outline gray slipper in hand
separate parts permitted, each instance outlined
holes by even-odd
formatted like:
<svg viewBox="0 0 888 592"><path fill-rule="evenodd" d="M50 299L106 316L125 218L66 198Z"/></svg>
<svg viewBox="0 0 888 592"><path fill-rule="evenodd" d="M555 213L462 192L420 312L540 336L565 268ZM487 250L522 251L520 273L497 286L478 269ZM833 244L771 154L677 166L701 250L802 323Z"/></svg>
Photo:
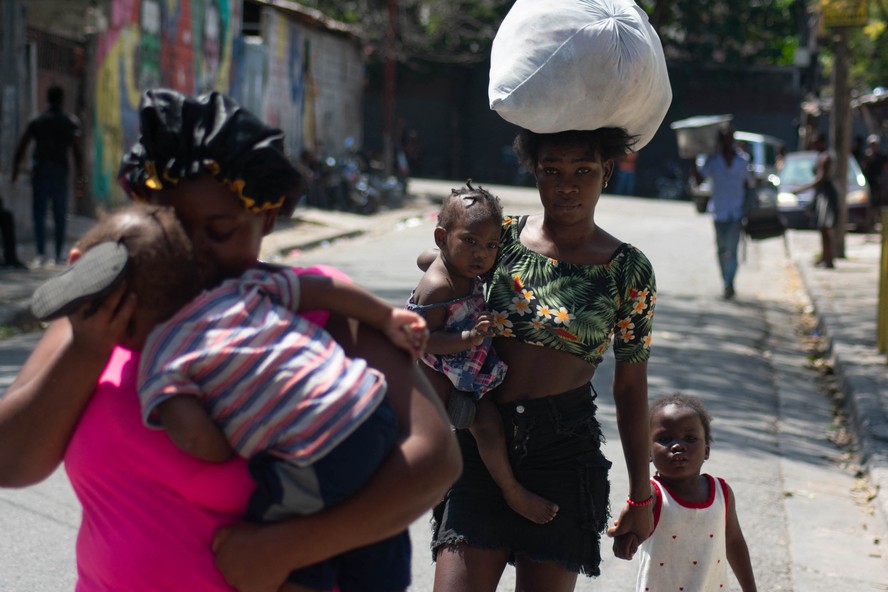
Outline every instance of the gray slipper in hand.
<svg viewBox="0 0 888 592"><path fill-rule="evenodd" d="M31 311L38 320L47 321L71 314L86 302L92 300L94 305L86 312L87 316L94 313L104 296L114 289L124 275L128 257L127 248L116 242L105 242L92 247L63 272L44 283L34 293L31 300Z"/></svg>

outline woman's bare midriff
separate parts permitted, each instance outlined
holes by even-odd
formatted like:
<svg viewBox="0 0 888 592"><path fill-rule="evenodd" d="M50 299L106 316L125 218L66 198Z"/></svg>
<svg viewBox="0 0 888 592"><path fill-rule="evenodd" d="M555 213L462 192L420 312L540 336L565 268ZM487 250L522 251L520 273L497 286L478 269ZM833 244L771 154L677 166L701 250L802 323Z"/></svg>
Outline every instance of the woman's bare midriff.
<svg viewBox="0 0 888 592"><path fill-rule="evenodd" d="M505 403L521 400L539 398L569 391L590 382L596 369L590 364L570 354L545 347L530 345L512 338L496 338L493 345L498 356L509 365L505 380L493 393L498 403Z"/></svg>

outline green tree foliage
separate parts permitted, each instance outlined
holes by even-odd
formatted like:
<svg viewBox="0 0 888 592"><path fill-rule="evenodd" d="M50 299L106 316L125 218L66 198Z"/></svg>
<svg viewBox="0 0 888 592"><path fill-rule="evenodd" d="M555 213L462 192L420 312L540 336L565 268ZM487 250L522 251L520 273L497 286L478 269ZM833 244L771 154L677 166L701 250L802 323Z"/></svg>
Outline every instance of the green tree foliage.
<svg viewBox="0 0 888 592"><path fill-rule="evenodd" d="M806 37L811 13L816 13L819 0L637 0L661 38L668 60L700 64L721 64L731 66L772 65L791 65L800 42ZM396 55L401 63L415 60L444 63L477 63L488 59L491 42L498 27L515 0L396 0ZM853 32L850 43L853 83L863 89L888 83L888 0L869 0L870 24ZM389 0L299 0L303 4L317 8L337 20L359 24L371 56L381 60L386 44ZM819 46L826 73L830 67L829 36L822 35Z"/></svg>
<svg viewBox="0 0 888 592"><path fill-rule="evenodd" d="M876 86L888 87L888 0L869 0L869 23L864 27L853 32L849 45L851 60L852 80L856 82L856 86L865 89L870 89Z"/></svg>
<svg viewBox="0 0 888 592"><path fill-rule="evenodd" d="M445 63L481 63L489 57L490 45L500 23L514 0L396 0L396 39L395 50L399 61L420 60ZM303 4L317 8L332 17L350 23L360 24L364 39L372 57L381 58L386 46L386 36L389 23L388 0L302 0Z"/></svg>
<svg viewBox="0 0 888 592"><path fill-rule="evenodd" d="M868 0L868 12L869 20L866 26L848 28L849 78L849 86L858 93L866 93L878 86L888 87L888 0ZM834 30L821 28L817 32L819 45L821 50L820 59L824 80L828 82L832 73L833 65ZM824 92L827 96L832 92L828 87Z"/></svg>
<svg viewBox="0 0 888 592"><path fill-rule="evenodd" d="M647 12L662 41L668 58L705 64L712 63L735 65L790 64L799 42L800 29L805 9L804 1L795 0L641 0L637 3Z"/></svg>
<svg viewBox="0 0 888 592"><path fill-rule="evenodd" d="M638 4L648 13L664 44L667 56L672 59L702 63L720 63L736 65L791 63L799 37L799 23L805 8L803 0L640 0ZM436 62L468 63L482 61L487 58L491 41L498 27L514 0L397 0L397 53L401 62L416 58ZM366 41L376 55L384 48L388 17L388 0L303 0L304 4L317 8L334 18L361 25Z"/></svg>

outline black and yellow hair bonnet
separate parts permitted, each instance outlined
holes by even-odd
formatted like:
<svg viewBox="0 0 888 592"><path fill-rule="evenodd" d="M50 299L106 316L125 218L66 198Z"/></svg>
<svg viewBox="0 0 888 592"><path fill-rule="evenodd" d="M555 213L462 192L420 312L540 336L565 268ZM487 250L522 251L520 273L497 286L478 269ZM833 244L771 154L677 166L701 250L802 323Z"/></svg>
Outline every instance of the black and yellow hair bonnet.
<svg viewBox="0 0 888 592"><path fill-rule="evenodd" d="M283 132L267 125L226 95L214 92L192 97L167 89L152 89L143 94L139 110L141 138L122 159L118 177L124 189L135 200L146 200L153 192L176 184L181 180L208 173L238 196L248 211L257 212L281 207L289 194L299 189L301 177L288 159L283 148Z"/></svg>

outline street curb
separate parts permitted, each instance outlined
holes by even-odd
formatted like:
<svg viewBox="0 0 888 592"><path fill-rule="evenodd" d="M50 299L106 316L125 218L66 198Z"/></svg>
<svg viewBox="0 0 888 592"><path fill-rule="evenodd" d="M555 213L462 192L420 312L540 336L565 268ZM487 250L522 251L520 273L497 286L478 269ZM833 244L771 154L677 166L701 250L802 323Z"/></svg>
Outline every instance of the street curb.
<svg viewBox="0 0 888 592"><path fill-rule="evenodd" d="M320 238L315 239L300 243L290 244L283 248L282 251L293 250L309 251L321 247L338 240L342 240L356 238L366 234L367 230L343 230L345 231L335 232Z"/></svg>
<svg viewBox="0 0 888 592"><path fill-rule="evenodd" d="M287 258L290 251L306 251L327 246L337 241L355 238L390 228L391 226L415 217L425 215L437 207L436 203L441 201L441 197L424 192L413 193L397 206L384 208L377 212L369 215L313 208L299 208L290 219L264 239L260 257L268 261L279 261Z"/></svg>
<svg viewBox="0 0 888 592"><path fill-rule="evenodd" d="M792 260L801 279L813 307L818 329L826 342L828 355L840 388L843 394L844 408L847 412L860 447L861 461L876 491L874 502L878 507L884 521L888 523L888 444L888 418L880 403L879 387L854 364L850 363L833 337L835 330L832 319L818 307L818 290L810 276L810 272L805 265L800 264L795 256Z"/></svg>

